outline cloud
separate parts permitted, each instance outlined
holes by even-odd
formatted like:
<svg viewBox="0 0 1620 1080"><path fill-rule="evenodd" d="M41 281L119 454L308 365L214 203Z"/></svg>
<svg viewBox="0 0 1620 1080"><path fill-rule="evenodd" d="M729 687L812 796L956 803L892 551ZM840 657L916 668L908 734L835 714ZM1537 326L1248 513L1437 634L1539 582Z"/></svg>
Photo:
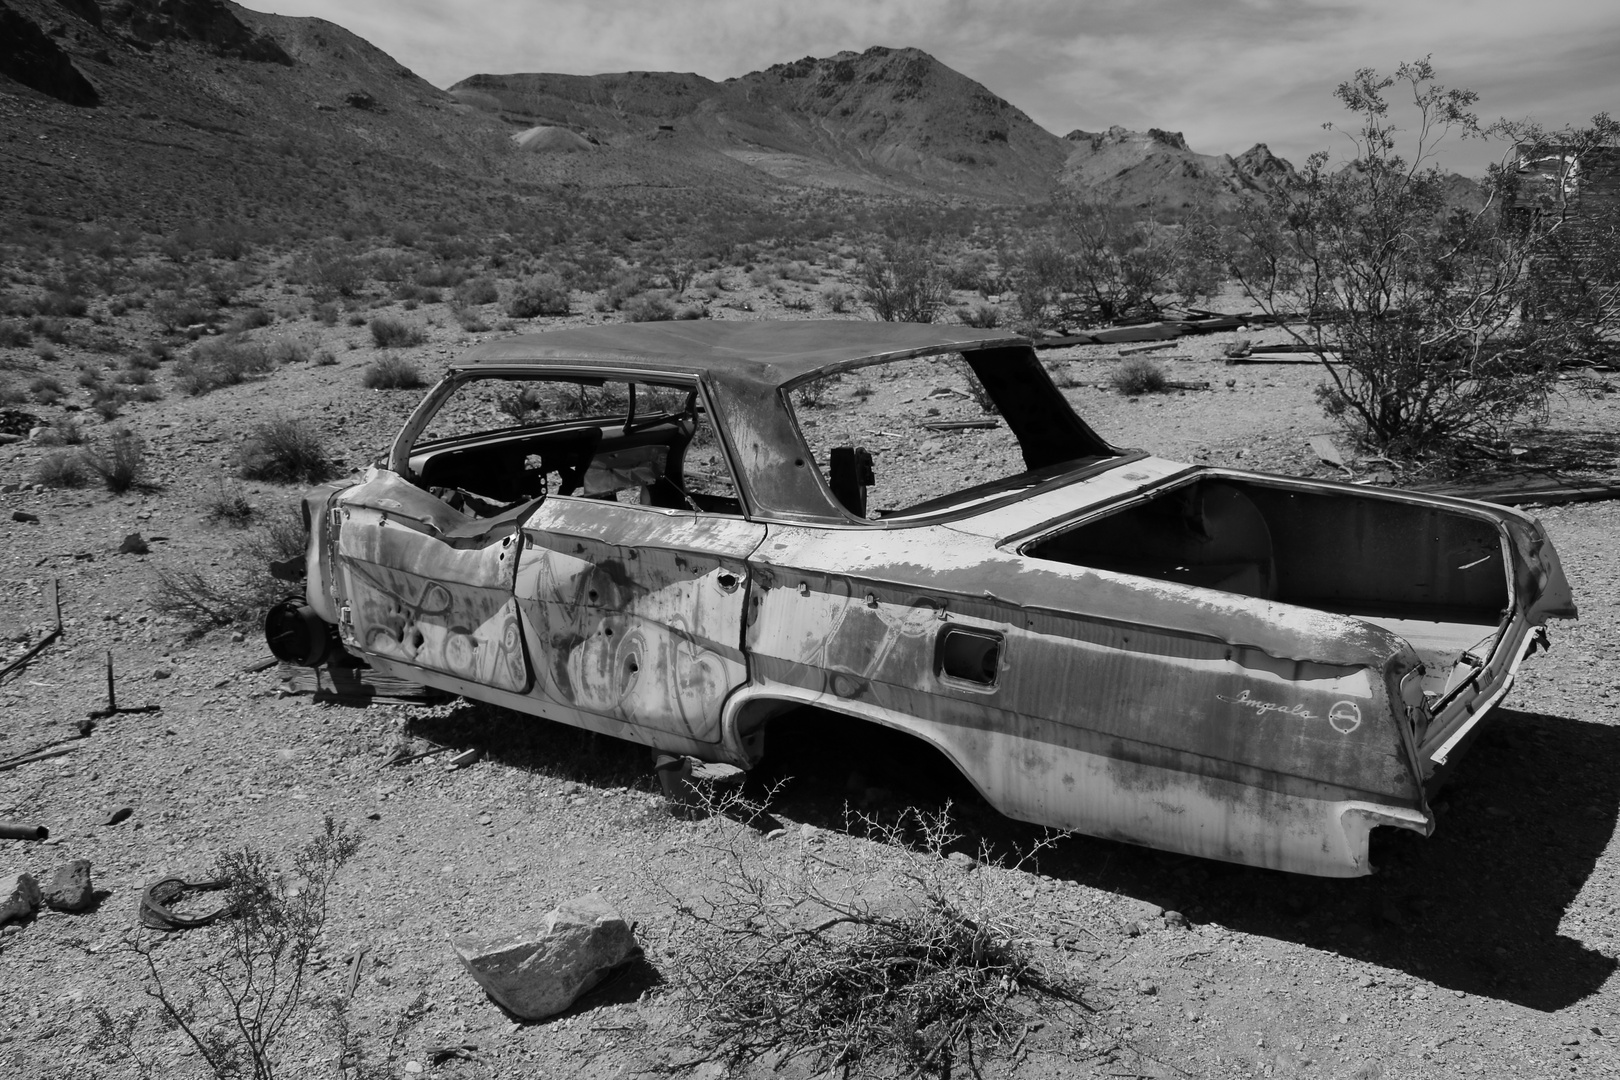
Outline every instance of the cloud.
<svg viewBox="0 0 1620 1080"><path fill-rule="evenodd" d="M445 87L474 73L675 70L722 80L783 61L875 46L916 46L982 83L1055 133L1117 125L1183 130L1194 150L1237 153L1258 141L1295 160L1333 142L1320 123L1343 117L1331 89L1360 66L1391 72L1399 61L1432 53L1442 82L1479 89L1484 115L1535 116L1554 125L1578 121L1605 107L1620 109L1620 13L1586 0L1424 0L1013 0L712 0L700 5L654 0L547 0L460 0L259 0L260 5L283 14L320 15L362 35L435 84ZM1454 145L1447 163L1476 170L1477 151Z"/></svg>

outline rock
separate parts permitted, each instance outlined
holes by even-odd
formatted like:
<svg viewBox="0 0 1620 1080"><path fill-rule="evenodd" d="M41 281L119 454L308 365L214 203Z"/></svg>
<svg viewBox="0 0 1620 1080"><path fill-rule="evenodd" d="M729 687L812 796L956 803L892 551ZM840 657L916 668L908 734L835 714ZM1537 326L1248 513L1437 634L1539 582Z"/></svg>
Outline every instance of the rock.
<svg viewBox="0 0 1620 1080"><path fill-rule="evenodd" d="M745 771L735 766L717 762L698 762L694 760L690 770L690 778L695 781L724 785L741 785L746 777Z"/></svg>
<svg viewBox="0 0 1620 1080"><path fill-rule="evenodd" d="M123 806L117 808L111 812L103 824L107 826L117 825L132 816L133 812L133 808L129 806Z"/></svg>
<svg viewBox="0 0 1620 1080"><path fill-rule="evenodd" d="M152 670L151 677L155 680L164 680L170 678L172 673L169 669L160 667Z"/></svg>
<svg viewBox="0 0 1620 1080"><path fill-rule="evenodd" d="M118 550L118 554L130 554L143 555L149 553L150 549L148 543L139 532L126 534Z"/></svg>
<svg viewBox="0 0 1620 1080"><path fill-rule="evenodd" d="M1133 920L1125 923L1123 929L1127 936L1134 937L1140 936L1142 932L1142 928L1139 922Z"/></svg>
<svg viewBox="0 0 1620 1080"><path fill-rule="evenodd" d="M955 851L950 853L947 857L949 861L963 867L971 869L976 865L976 861L972 856L960 851Z"/></svg>
<svg viewBox="0 0 1620 1080"><path fill-rule="evenodd" d="M1139 994L1145 996L1153 996L1157 994L1158 987L1152 982L1148 980L1143 980L1138 982L1136 989Z"/></svg>
<svg viewBox="0 0 1620 1080"><path fill-rule="evenodd" d="M41 894L35 879L29 874L22 873L0 879L0 924L28 919L33 916L40 906Z"/></svg>
<svg viewBox="0 0 1620 1080"><path fill-rule="evenodd" d="M15 510L12 515L12 521L20 523L38 523L40 520L37 515L20 510Z"/></svg>
<svg viewBox="0 0 1620 1080"><path fill-rule="evenodd" d="M1178 911L1168 910L1164 913L1163 920L1168 927L1179 928L1188 928L1190 924L1186 915Z"/></svg>
<svg viewBox="0 0 1620 1080"><path fill-rule="evenodd" d="M598 984L606 974L632 956L638 949L626 920L598 896L589 894L563 903L547 915L541 924L483 942L467 935L451 937L451 946L471 975L497 1003L522 1019L537 1020L564 1011L582 994Z"/></svg>
<svg viewBox="0 0 1620 1080"><path fill-rule="evenodd" d="M53 910L64 912L80 912L86 910L93 901L90 860L77 859L56 867L48 884L43 891L44 904Z"/></svg>

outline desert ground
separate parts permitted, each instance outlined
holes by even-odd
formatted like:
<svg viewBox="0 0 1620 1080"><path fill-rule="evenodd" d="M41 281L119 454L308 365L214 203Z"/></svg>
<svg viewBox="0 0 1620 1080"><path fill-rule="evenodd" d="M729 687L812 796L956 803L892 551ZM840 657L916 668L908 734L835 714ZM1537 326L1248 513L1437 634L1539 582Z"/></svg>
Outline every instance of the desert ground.
<svg viewBox="0 0 1620 1080"><path fill-rule="evenodd" d="M426 705L318 703L285 683L253 626L200 624L166 600L159 573L190 569L228 589L251 570L243 544L287 512L304 485L241 479L241 447L268 417L306 420L343 474L376 459L421 391L364 386L381 358L430 380L476 340L622 317L604 291L571 293L571 315L511 320L506 277L480 296L370 281L337 296L222 261L241 288L190 328L164 328L164 312L94 296L80 313L17 318L1 355L15 440L0 448L8 663L52 628L51 583L59 593L64 633L0 684L0 756L60 741L73 751L0 772L0 818L47 825L47 842L0 841L0 877L89 859L96 901L82 914L50 911L0 929L0 1060L7 1075L34 1078L205 1076L201 1058L155 1011L143 940L170 994L182 994L218 954L218 926L165 935L136 928L141 889L161 877L205 878L221 853L251 847L282 867L329 815L360 834L359 851L338 877L307 987L312 1001L347 998L357 1058L381 1076L550 1077L897 1075L893 1060L833 1067L815 1054L734 1056L693 1006L692 974L717 938L695 914L741 866L788 875L808 865L828 893L891 902L904 868L978 901L1070 995L1011 994L1014 1022L947 1066L955 1075L1404 1078L1620 1075L1620 943L1617 938L1620 703L1612 676L1620 656L1620 573L1612 556L1620 503L1598 502L1530 508L1548 525L1581 609L1580 621L1558 624L1443 794L1435 836L1375 836L1375 876L1332 881L1259 871L1081 837L1048 838L991 812L964 786L895 755L850 756L827 744L757 814L683 811L663 798L644 749L457 700ZM1284 331L1267 328L1190 338L1148 355L1184 390L1127 397L1112 387L1118 345L1050 350L1044 359L1081 414L1108 440L1178 459L1277 472L1407 483L1426 479L1346 451L1346 467L1325 464L1306 440L1336 433L1311 394L1322 374L1310 364L1226 364L1223 351L1237 337L1280 342ZM446 935L495 933L594 892L632 919L643 957L559 1018L515 1023L459 967ZM714 318L870 317L847 297L851 260L829 250L819 265L793 259L712 269L669 301ZM1544 435L1504 459L1582 461L1592 477L1615 472L1613 376L1579 373L1562 380ZM313 1003L283 1034L276 1076L336 1076L337 1041ZM116 494L91 469L80 486L60 486L60 456L109 447L121 429L142 447L140 475ZM184 362L222 341L271 357L233 384L189 393ZM894 823L947 806L953 839L931 848ZM121 707L80 739L77 725L105 703L109 652ZM390 755L441 748L482 750L476 763L451 770L448 752L389 766ZM916 409L879 384L867 406L902 421ZM414 330L385 350L372 329L380 317ZM938 461L962 453L939 435ZM962 290L954 307L989 302Z"/></svg>

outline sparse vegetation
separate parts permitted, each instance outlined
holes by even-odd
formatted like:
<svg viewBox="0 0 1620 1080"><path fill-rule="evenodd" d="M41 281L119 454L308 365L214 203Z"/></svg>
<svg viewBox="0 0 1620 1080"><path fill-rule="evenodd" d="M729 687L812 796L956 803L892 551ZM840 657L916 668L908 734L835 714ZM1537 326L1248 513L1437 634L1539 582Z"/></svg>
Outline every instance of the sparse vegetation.
<svg viewBox="0 0 1620 1080"><path fill-rule="evenodd" d="M127 492L142 480L145 468L145 449L143 441L128 428L119 427L105 441L86 448L81 452L86 466L100 478L108 491L118 494Z"/></svg>
<svg viewBox="0 0 1620 1080"><path fill-rule="evenodd" d="M275 364L270 352L262 343L227 337L221 337L197 345L191 352L176 363L174 371L175 385L181 392L191 396L201 396L223 387L238 385L246 381L252 376L265 374L273 369Z"/></svg>
<svg viewBox="0 0 1620 1080"><path fill-rule="evenodd" d="M246 535L233 549L226 570L213 574L191 564L159 568L153 598L158 610L177 619L194 635L222 627L251 625L260 622L268 608L286 596L290 586L269 574L269 563L300 557L304 552L307 535L297 507L292 505Z"/></svg>
<svg viewBox="0 0 1620 1080"><path fill-rule="evenodd" d="M620 309L626 322L662 321L676 319L677 310L665 295L655 292L634 296L625 301Z"/></svg>
<svg viewBox="0 0 1620 1080"><path fill-rule="evenodd" d="M1110 374L1110 382L1119 393L1129 396L1167 392L1168 380L1162 368L1151 360L1138 357L1121 361Z"/></svg>
<svg viewBox="0 0 1620 1080"><path fill-rule="evenodd" d="M949 286L937 264L936 253L926 245L904 241L890 241L879 247L862 253L859 270L861 298L882 321L931 323L949 298Z"/></svg>
<svg viewBox="0 0 1620 1080"><path fill-rule="evenodd" d="M952 830L948 806L937 814L906 809L888 823L852 814L845 829L868 838L854 865L832 867L801 846L770 858L770 847L738 842L730 831L717 830L698 846L706 884L698 898L670 897L695 940L690 966L680 975L683 998L695 1025L712 1036L715 1052L741 1064L769 1054L810 1056L813 1070L865 1075L952 1076L970 1053L981 1060L1013 1045L1023 1025L1060 1010L1075 1018L1083 987L1077 980L1040 969L1025 943L1032 934L1022 921L1016 869L988 864L970 871L945 857L960 837ZM718 811L746 821L764 808L730 795Z"/></svg>
<svg viewBox="0 0 1620 1080"><path fill-rule="evenodd" d="M543 316L558 316L570 314L571 309L569 291L559 278L551 274L543 274L530 278L518 286L507 308L508 316L518 319L528 319Z"/></svg>
<svg viewBox="0 0 1620 1080"><path fill-rule="evenodd" d="M420 345L428 339L423 328L392 318L379 316L370 320L370 331L374 344L379 348L399 348Z"/></svg>
<svg viewBox="0 0 1620 1080"><path fill-rule="evenodd" d="M34 472L35 482L50 488L75 488L83 486L88 480L87 470L79 453L66 451L54 451L43 456L37 464Z"/></svg>
<svg viewBox="0 0 1620 1080"><path fill-rule="evenodd" d="M186 973L178 969L182 962L168 950L159 952L144 937L133 944L151 979L146 992L158 1006L167 1025L183 1034L216 1080L273 1080L287 1060L280 1047L295 1025L309 1022L306 1006L312 959L318 955L327 918L328 895L339 873L359 848L359 835L327 815L322 832L294 853L291 878L278 872L269 857L248 846L221 854L213 870L214 879L225 882L223 908L230 915L203 929L213 945ZM304 1040L296 1041L297 1052L308 1050Z"/></svg>
<svg viewBox="0 0 1620 1080"><path fill-rule="evenodd" d="M335 475L336 467L327 454L313 424L301 418L278 418L258 424L249 433L238 453L238 471L243 478L282 483L319 483Z"/></svg>
<svg viewBox="0 0 1620 1080"><path fill-rule="evenodd" d="M396 354L386 354L364 367L361 376L362 385L369 389L393 390L421 388L426 383L418 367L409 360Z"/></svg>

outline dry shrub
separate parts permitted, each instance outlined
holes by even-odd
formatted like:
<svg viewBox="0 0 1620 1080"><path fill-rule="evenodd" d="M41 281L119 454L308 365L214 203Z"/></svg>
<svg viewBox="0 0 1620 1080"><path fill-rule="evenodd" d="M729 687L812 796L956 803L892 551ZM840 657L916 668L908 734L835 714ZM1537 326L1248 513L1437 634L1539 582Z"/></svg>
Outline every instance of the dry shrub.
<svg viewBox="0 0 1620 1080"><path fill-rule="evenodd" d="M336 474L336 467L326 453L318 432L312 424L300 418L278 418L255 425L238 452L238 471L243 478L282 483L321 483Z"/></svg>
<svg viewBox="0 0 1620 1080"><path fill-rule="evenodd" d="M36 482L52 488L75 488L83 486L89 480L82 461L78 454L65 451L57 451L43 456L36 466L35 473Z"/></svg>
<svg viewBox="0 0 1620 1080"><path fill-rule="evenodd" d="M571 309L569 291L560 278L550 274L542 274L529 279L517 288L507 308L509 317L526 319L541 316L555 316L568 315Z"/></svg>
<svg viewBox="0 0 1620 1080"><path fill-rule="evenodd" d="M395 348L419 345L428 340L425 331L419 327L393 318L380 316L370 320L370 331L375 345L379 348Z"/></svg>
<svg viewBox="0 0 1620 1080"><path fill-rule="evenodd" d="M671 897L686 931L683 951L690 959L681 980L685 1004L699 1029L708 1032L716 1051L737 1065L769 1053L810 1055L812 1070L844 1074L951 1075L965 1050L981 1060L1009 1047L1024 1024L1056 1009L1084 1008L1079 979L1042 970L1028 946L1033 933L1020 865L995 866L983 857L969 868L945 857L956 840L946 807L936 815L909 808L886 824L864 815L846 815L846 830L865 835L848 863L835 862L806 839L796 845L765 847L722 817L755 817L765 809L732 794L719 799L697 851L705 881L697 898ZM1040 841L1023 861L1051 841Z"/></svg>
<svg viewBox="0 0 1620 1080"><path fill-rule="evenodd" d="M395 390L420 388L426 383L416 364L395 354L387 354L369 364L363 369L361 377L362 385L369 389Z"/></svg>
<svg viewBox="0 0 1620 1080"><path fill-rule="evenodd" d="M119 427L104 443L85 449L82 453L86 466L100 477L107 490L116 494L125 493L139 483L144 473L144 442L127 428Z"/></svg>
<svg viewBox="0 0 1620 1080"><path fill-rule="evenodd" d="M257 375L264 374L274 369L275 360L270 350L260 343L222 337L200 344L175 365L175 382L178 389L189 396L201 396L223 387L238 385Z"/></svg>
<svg viewBox="0 0 1620 1080"><path fill-rule="evenodd" d="M225 571L210 575L193 565L159 568L153 602L160 611L181 621L193 635L226 626L247 626L261 621L266 611L296 588L270 575L269 563L303 556L307 535L299 509L295 505L244 537L233 549Z"/></svg>
<svg viewBox="0 0 1620 1080"><path fill-rule="evenodd" d="M1115 389L1128 396L1166 392L1168 388L1167 377L1161 368L1149 359L1135 358L1120 363L1110 375L1110 380Z"/></svg>
<svg viewBox="0 0 1620 1080"><path fill-rule="evenodd" d="M646 293L626 299L620 308L626 322L665 321L675 319L677 314L676 309L665 296L659 293Z"/></svg>

